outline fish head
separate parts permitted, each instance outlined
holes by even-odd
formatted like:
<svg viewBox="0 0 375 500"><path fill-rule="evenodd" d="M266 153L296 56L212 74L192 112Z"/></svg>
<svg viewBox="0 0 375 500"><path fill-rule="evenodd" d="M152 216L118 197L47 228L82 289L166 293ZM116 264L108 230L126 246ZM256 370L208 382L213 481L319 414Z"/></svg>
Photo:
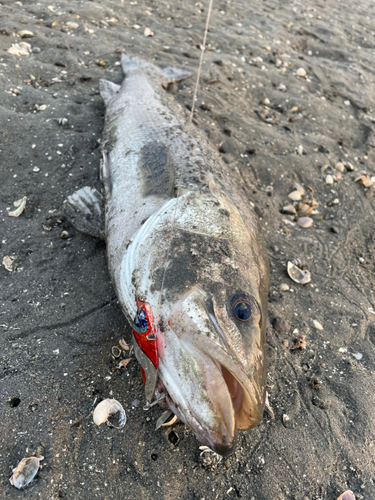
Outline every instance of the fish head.
<svg viewBox="0 0 375 500"><path fill-rule="evenodd" d="M261 420L265 402L266 361L265 356L265 337L269 268L263 239L255 214L249 211L242 215L226 196L216 196L211 194L203 196L193 195L180 202L167 267L160 268L158 283L153 286L157 289L163 281L163 296L161 312L161 330L158 335L159 375L168 393L167 402L176 415L192 429L200 441L221 455L232 453L235 445L237 430L245 430L256 426Z"/></svg>

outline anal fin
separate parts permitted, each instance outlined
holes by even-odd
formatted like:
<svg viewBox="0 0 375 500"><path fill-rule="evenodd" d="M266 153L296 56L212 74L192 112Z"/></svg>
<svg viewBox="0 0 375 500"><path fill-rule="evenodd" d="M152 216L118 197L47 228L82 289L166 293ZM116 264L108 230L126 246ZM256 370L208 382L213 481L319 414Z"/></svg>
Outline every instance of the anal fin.
<svg viewBox="0 0 375 500"><path fill-rule="evenodd" d="M96 189L86 186L68 197L63 204L64 210L64 214L69 222L78 230L86 234L103 239L104 239L104 223L102 213L103 197Z"/></svg>

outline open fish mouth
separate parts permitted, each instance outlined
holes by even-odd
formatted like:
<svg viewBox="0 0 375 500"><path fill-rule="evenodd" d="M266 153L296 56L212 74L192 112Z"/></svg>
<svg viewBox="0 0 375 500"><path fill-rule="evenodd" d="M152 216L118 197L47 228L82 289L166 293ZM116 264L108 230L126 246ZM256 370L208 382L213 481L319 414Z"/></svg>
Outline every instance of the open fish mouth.
<svg viewBox="0 0 375 500"><path fill-rule="evenodd" d="M246 389L231 371L217 361L213 359L214 363L218 366L222 374L223 380L227 387L230 393L233 410L235 418L236 428L240 430L246 430L255 426L258 424L261 418L261 412L257 403L254 404L253 398Z"/></svg>
<svg viewBox="0 0 375 500"><path fill-rule="evenodd" d="M171 409L178 417L182 421L190 427L202 444L206 445L220 455L225 456L233 452L237 438L237 430L244 430L256 426L261 419L263 408L255 398L253 394L228 367L228 363L224 364L189 342L181 341L185 357L189 358L186 364L190 363L194 367L192 371L197 375L195 379L190 370L180 370L189 372L189 384L184 384L184 377L165 377L163 363L160 367L163 381L168 392L167 401ZM249 380L247 386L251 385Z"/></svg>

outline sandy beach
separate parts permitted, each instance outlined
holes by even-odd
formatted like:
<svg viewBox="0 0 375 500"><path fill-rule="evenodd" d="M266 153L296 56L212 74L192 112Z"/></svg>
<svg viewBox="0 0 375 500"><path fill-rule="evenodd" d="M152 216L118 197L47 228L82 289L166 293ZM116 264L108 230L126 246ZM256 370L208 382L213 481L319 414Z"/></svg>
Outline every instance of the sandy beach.
<svg viewBox="0 0 375 500"><path fill-rule="evenodd" d="M192 99L208 5L206 1L103 0L19 1L0 0L0 225L1 288L0 333L0 497L8 499L100 499L207 500L244 498L250 500L336 500L342 492L350 488L359 500L375 499L375 273L375 83L375 3L368 1L312 0L308 3L295 0L214 0L194 120L220 153L261 220L271 264L271 281L267 335L268 392L275 419L266 411L259 427L241 435L235 453L214 467L202 466L198 440L182 423L155 431L155 422L163 411L157 405L146 412L142 374L135 359L124 369L116 369L118 340L130 340L130 329L122 313L109 278L104 241L80 234L63 218L62 205L67 196L87 184L99 189L100 142L105 108L97 84L102 77L120 84L123 78L120 62L121 52L144 58L162 67L173 65L189 69L194 76L167 89L188 114ZM97 402L109 396L121 402L127 414L127 424L122 430L94 426L91 415ZM23 457L37 452L44 457L41 470L23 492L8 483L13 469ZM311 272L311 282L301 286L287 276L287 262L295 260ZM9 217L16 201L27 196L25 211L18 217ZM302 194L297 202L288 197L297 183ZM304 214L312 220L300 222Z"/></svg>

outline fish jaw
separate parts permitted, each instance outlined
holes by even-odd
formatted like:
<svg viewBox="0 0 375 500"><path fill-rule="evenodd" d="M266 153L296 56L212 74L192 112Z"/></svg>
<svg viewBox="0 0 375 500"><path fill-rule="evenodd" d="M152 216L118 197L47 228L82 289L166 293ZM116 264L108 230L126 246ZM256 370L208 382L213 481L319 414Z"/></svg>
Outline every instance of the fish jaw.
<svg viewBox="0 0 375 500"><path fill-rule="evenodd" d="M258 324L251 325L246 333L246 345L239 346L238 338L233 340L233 336L229 332L230 326L223 323L218 310L217 316L206 309L205 302L207 296L202 289L197 288L187 294L173 307L169 321L169 325L183 346L189 346L189 351L196 358L200 357L205 360L205 368L202 374L205 385L209 385L214 372L214 366L220 374L215 373L215 383L220 389L214 393L216 399L225 391L230 394L230 405L234 416L236 429L245 430L255 427L261 421L265 402L265 376L266 370L265 361L264 329ZM214 408L221 405L216 403Z"/></svg>
<svg viewBox="0 0 375 500"><path fill-rule="evenodd" d="M223 456L229 455L235 447L237 430L234 412L230 393L227 386L224 382L222 373L211 357L185 340L180 340L169 327L163 332L158 334L159 366L159 376L168 393L167 402L170 408L178 417L182 421L190 427L200 442L219 454Z"/></svg>

